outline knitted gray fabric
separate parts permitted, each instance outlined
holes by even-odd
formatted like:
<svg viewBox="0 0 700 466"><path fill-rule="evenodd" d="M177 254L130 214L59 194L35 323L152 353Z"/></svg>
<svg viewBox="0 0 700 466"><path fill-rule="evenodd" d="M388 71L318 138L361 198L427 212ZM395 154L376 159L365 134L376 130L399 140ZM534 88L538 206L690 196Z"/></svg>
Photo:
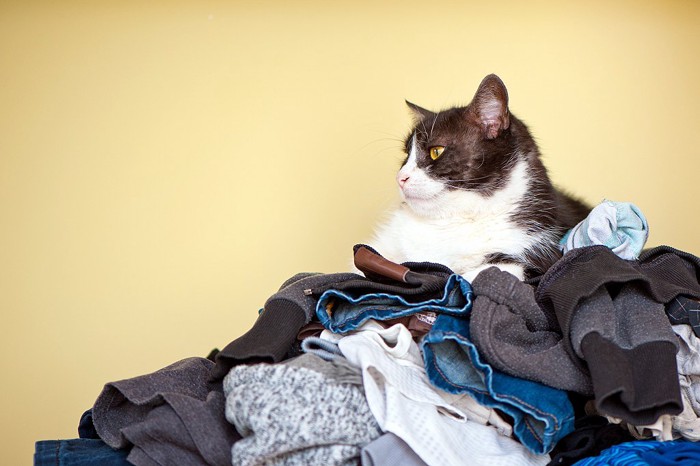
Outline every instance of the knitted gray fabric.
<svg viewBox="0 0 700 466"><path fill-rule="evenodd" d="M656 302L649 297L638 283L628 283L621 286L609 285L600 288L580 303L571 321L571 343L577 355L586 361L590 370L594 389L595 405L598 412L620 418L634 425L646 425L654 423L661 414L679 414L683 408L678 378L675 355L678 349L678 341L665 314L664 305Z"/></svg>
<svg viewBox="0 0 700 466"><path fill-rule="evenodd" d="M610 291L605 287L601 287L591 296L580 303L578 311L573 317L571 323L571 343L576 354L580 357L585 359L581 346L581 342L586 335L592 332L597 332L602 337L613 342L622 349L632 349L645 343L652 342L666 341L677 349L678 345L677 339L665 314L665 306L654 301L633 284L626 284L613 298Z"/></svg>
<svg viewBox="0 0 700 466"><path fill-rule="evenodd" d="M216 356L216 364L213 374L213 380L222 380L234 365L262 362L276 363L285 359L292 348L299 330L314 317L318 296L309 295L307 290L329 286L337 283L354 282L362 278L359 274L348 273L326 274L300 273L285 281L279 291L270 297L266 302L262 312L251 329L228 344Z"/></svg>
<svg viewBox="0 0 700 466"><path fill-rule="evenodd" d="M560 329L554 315L546 313L535 301L534 289L511 274L492 267L481 272L472 282L472 289L476 296L471 313L470 336L486 360L495 367L511 375L538 382L560 389L592 395L592 388L589 374L574 363L565 348Z"/></svg>
<svg viewBox="0 0 700 466"><path fill-rule="evenodd" d="M143 421L150 412L157 406L164 404L163 393L175 393L204 401L214 386L207 383L213 363L203 358L188 358L172 364L153 373L106 384L95 402L93 409L94 424L99 437L113 448L122 448L130 444L120 431L125 427Z"/></svg>
<svg viewBox="0 0 700 466"><path fill-rule="evenodd" d="M102 440L114 449L133 445L127 460L132 464L142 466L174 464L223 466L231 464L230 447L240 437L224 417L225 400L221 385L207 383L214 363L204 358L188 358L170 365L153 373L106 384L93 407L93 420L96 431Z"/></svg>
<svg viewBox="0 0 700 466"><path fill-rule="evenodd" d="M319 273L300 273L295 275L283 283L278 292L271 296L265 304L265 308L276 302L288 302L293 304L297 308L303 310L306 322L310 321L315 315L315 311L318 300L318 296L314 296L307 294L307 290L311 290L322 287L325 287L365 278L357 274L351 273L317 274Z"/></svg>
<svg viewBox="0 0 700 466"><path fill-rule="evenodd" d="M314 370L289 364L240 365L233 368L224 380L224 391L226 395L226 418L235 425L244 438L234 444L231 450L233 464L242 466L265 465L342 465L357 464L362 447L381 434L380 429L370 411L362 390L355 384L335 383L329 378Z"/></svg>
<svg viewBox="0 0 700 466"><path fill-rule="evenodd" d="M286 365L293 367L301 367L313 370L324 376L328 383L343 384L350 384L355 385L363 391L364 391L361 368L353 365L345 358L341 356L330 361L312 353L307 353L280 363Z"/></svg>

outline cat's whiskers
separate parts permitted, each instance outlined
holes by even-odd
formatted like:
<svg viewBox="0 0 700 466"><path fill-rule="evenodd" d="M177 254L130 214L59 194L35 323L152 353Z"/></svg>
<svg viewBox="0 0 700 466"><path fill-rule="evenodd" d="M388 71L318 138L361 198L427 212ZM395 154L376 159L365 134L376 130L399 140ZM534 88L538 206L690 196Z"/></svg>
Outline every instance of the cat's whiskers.
<svg viewBox="0 0 700 466"><path fill-rule="evenodd" d="M390 141L393 143L397 142L402 143L401 139L393 138L378 138L363 145L352 152L352 155L356 155L360 153L372 145L384 142ZM385 147L377 151L373 155L379 154L388 150L396 150L396 146L392 144L391 146Z"/></svg>
<svg viewBox="0 0 700 466"><path fill-rule="evenodd" d="M454 185L447 183L443 183L444 185L445 186L455 190L468 191L474 191L478 186L478 184L474 184L473 186L464 186Z"/></svg>
<svg viewBox="0 0 700 466"><path fill-rule="evenodd" d="M435 114L431 127L429 138L432 139L432 137L436 121L437 121L438 117L440 114L440 112L439 112Z"/></svg>
<svg viewBox="0 0 700 466"><path fill-rule="evenodd" d="M388 132L376 130L374 132L388 137L386 138L381 138L384 139L395 141L400 143L403 144L404 140L403 138L394 134Z"/></svg>
<svg viewBox="0 0 700 466"><path fill-rule="evenodd" d="M385 147L383 148L378 150L372 153L374 154L371 155L376 156L383 153L387 151L395 151L395 147Z"/></svg>
<svg viewBox="0 0 700 466"><path fill-rule="evenodd" d="M493 175L484 175L482 176L476 177L472 177L465 179L441 179L441 181L446 182L477 182L488 179L492 178Z"/></svg>
<svg viewBox="0 0 700 466"><path fill-rule="evenodd" d="M421 125L423 129L422 134L425 136L426 140L430 138L430 134L428 132L426 127L425 126L425 121L423 120L421 120ZM417 130L416 133L418 132Z"/></svg>

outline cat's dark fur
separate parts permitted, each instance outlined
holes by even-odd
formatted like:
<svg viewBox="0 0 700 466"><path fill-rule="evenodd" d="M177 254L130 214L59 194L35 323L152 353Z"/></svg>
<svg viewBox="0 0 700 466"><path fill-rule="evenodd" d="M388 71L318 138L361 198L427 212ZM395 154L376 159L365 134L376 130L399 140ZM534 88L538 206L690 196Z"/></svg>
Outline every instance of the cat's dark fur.
<svg viewBox="0 0 700 466"><path fill-rule="evenodd" d="M403 200L402 205L378 232L373 245L391 260L427 260L443 263L469 278L490 264L494 264L523 278L543 273L560 255L557 244L559 238L589 213L588 206L554 188L540 159L539 150L526 125L508 111L508 95L505 85L495 74L483 79L470 105L434 113L407 102L415 117L415 126L406 138L405 149L407 156L397 177ZM430 156L431 148L445 148L434 161ZM427 236L442 244L434 244Z"/></svg>

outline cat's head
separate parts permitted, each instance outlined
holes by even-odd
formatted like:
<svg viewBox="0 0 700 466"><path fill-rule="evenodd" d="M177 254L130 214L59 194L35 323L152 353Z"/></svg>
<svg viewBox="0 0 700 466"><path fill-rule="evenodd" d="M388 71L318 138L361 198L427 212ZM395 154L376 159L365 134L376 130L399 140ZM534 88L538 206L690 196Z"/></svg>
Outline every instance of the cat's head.
<svg viewBox="0 0 700 466"><path fill-rule="evenodd" d="M524 135L535 146L525 128L523 135L519 129L524 126L511 115L508 109L508 92L500 78L493 74L485 77L479 86L470 104L465 107L457 107L435 113L406 101L414 116L415 124L405 141L406 158L396 178L404 201L417 213L427 215L448 215L493 195L504 188L509 173L518 162ZM519 127L513 132L514 123ZM446 209L451 212L440 212Z"/></svg>

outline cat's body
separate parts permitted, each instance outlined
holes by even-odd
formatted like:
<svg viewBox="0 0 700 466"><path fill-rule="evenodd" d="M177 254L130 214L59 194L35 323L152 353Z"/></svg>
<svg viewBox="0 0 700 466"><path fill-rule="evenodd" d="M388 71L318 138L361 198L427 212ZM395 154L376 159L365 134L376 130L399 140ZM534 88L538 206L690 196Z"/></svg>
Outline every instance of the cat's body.
<svg viewBox="0 0 700 466"><path fill-rule="evenodd" d="M558 191L553 187L539 158L539 151L526 126L508 112L506 88L497 76L489 75L482 82L472 102L466 107L453 108L439 113L433 113L409 103L416 117L416 125L406 140L407 157L397 176L403 202L377 230L375 237L369 244L387 258L395 262L426 261L442 263L471 281L481 270L494 265L521 278L543 273L559 256L557 244L563 234L586 216L590 209L580 202Z"/></svg>

